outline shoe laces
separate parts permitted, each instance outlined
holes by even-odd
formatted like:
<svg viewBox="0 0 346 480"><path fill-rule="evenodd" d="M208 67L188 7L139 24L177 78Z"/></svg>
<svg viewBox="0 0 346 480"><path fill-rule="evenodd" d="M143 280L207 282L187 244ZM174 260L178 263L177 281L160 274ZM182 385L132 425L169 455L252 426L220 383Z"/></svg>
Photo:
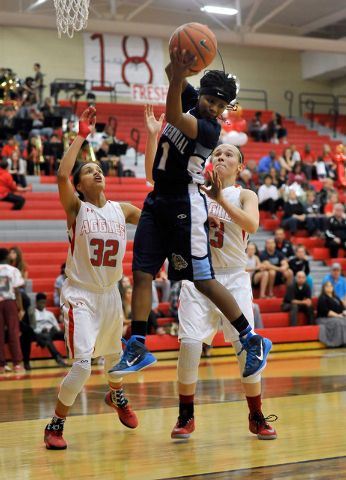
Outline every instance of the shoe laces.
<svg viewBox="0 0 346 480"><path fill-rule="evenodd" d="M240 338L241 344L242 342L242 347L240 351L237 354L239 357L244 350L248 353L247 354L245 366L246 369L253 367L255 363L256 358L257 358L254 350L255 350L249 342L245 339Z"/></svg>
<svg viewBox="0 0 346 480"><path fill-rule="evenodd" d="M124 338L121 338L122 343L123 343L126 345L124 350L123 355L120 361L116 366L117 367L122 366L124 363L126 366L126 361L128 360L129 356L131 353L131 345L129 345L129 341L128 343Z"/></svg>
<svg viewBox="0 0 346 480"><path fill-rule="evenodd" d="M265 418L262 412L256 412L255 416L254 416L253 420L255 420L258 425L258 427L262 427L262 425L265 429L269 429L270 427L270 425L266 422L275 422L278 418L278 416L274 414L271 414ZM259 418L255 418L256 414Z"/></svg>
<svg viewBox="0 0 346 480"><path fill-rule="evenodd" d="M177 427L180 428L184 428L192 419L192 417L188 418L188 417L179 416L177 422Z"/></svg>
<svg viewBox="0 0 346 480"><path fill-rule="evenodd" d="M132 406L127 404L123 407L118 407L122 409L128 416L132 417L133 413L132 408Z"/></svg>

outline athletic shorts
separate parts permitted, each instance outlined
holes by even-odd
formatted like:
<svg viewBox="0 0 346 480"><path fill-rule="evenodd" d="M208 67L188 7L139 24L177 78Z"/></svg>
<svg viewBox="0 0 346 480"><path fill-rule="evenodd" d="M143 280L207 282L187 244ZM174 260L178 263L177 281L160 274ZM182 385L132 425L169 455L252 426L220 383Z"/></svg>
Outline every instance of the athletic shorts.
<svg viewBox="0 0 346 480"><path fill-rule="evenodd" d="M197 185L189 185L184 194L161 194L154 191L149 194L144 204L140 220L136 230L133 251L133 262L132 269L149 273L155 277L167 258L169 262L168 277L172 280L205 280L214 278L208 234L208 216L205 198L200 193Z"/></svg>
<svg viewBox="0 0 346 480"><path fill-rule="evenodd" d="M179 323L178 339L188 338L200 341L210 345L218 329L220 318L222 319L222 327L224 338L226 342L232 342L239 339L239 333L212 302L195 288L194 284L186 281L182 285L180 296L180 302L178 311ZM252 328L254 328L254 318L252 300L252 293L250 275L242 269L232 269L232 273L223 274L221 275L217 273L215 277L234 297L240 309L245 316Z"/></svg>
<svg viewBox="0 0 346 480"><path fill-rule="evenodd" d="M66 348L68 353L68 357L72 359L91 358L117 353L121 353L122 349L121 339L123 326L122 305L119 292L116 286L109 292L96 293L78 287L66 280L62 286L61 295L62 310L64 318Z"/></svg>

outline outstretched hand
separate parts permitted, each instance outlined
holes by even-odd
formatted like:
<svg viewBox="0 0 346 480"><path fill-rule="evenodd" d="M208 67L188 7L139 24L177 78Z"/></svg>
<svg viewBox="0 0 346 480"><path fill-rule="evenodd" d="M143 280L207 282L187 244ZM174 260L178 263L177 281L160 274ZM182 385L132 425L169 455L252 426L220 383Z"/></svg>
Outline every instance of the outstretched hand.
<svg viewBox="0 0 346 480"><path fill-rule="evenodd" d="M203 186L200 187L200 191L201 190L205 193L212 199L219 203L223 201L222 185L217 172L213 171L208 171L209 181L210 179L211 184L209 187Z"/></svg>
<svg viewBox="0 0 346 480"><path fill-rule="evenodd" d="M90 134L92 129L95 127L96 121L96 111L95 107L89 106L82 114L79 121L79 130L78 134L86 139L89 134Z"/></svg>
<svg viewBox="0 0 346 480"><path fill-rule="evenodd" d="M158 135L162 127L162 124L165 116L164 112L160 117L159 120L156 120L153 110L153 105L151 104L146 104L144 110L144 121L146 130L149 134Z"/></svg>
<svg viewBox="0 0 346 480"><path fill-rule="evenodd" d="M171 68L172 76L182 79L195 75L200 72L191 71L190 67L192 67L197 60L197 57L195 56L191 58L187 56L186 50L182 50L180 55L177 48L175 48L170 52Z"/></svg>

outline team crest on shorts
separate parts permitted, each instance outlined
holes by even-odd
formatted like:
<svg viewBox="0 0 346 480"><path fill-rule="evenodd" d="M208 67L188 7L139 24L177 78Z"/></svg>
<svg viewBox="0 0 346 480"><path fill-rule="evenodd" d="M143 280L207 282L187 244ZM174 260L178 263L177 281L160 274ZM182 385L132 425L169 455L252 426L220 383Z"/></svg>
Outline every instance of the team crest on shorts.
<svg viewBox="0 0 346 480"><path fill-rule="evenodd" d="M181 255L176 255L178 254L173 253L171 259L172 264L173 266L176 270L180 270L185 268L189 265L188 264L183 258Z"/></svg>

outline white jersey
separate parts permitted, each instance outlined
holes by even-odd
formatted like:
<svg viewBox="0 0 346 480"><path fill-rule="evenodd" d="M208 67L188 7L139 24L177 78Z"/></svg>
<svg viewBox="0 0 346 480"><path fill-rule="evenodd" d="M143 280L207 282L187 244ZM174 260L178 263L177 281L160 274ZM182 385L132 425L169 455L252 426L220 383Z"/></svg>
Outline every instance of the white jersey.
<svg viewBox="0 0 346 480"><path fill-rule="evenodd" d="M212 264L216 272L221 269L245 268L248 260L245 252L247 245L249 235L237 225L219 204L208 197L207 199L208 207L208 212L218 217L221 222L220 228L210 227L209 235L212 257ZM241 209L242 205L240 201L240 195L242 191L242 187L236 185L223 189L223 194L226 199L235 206Z"/></svg>
<svg viewBox="0 0 346 480"><path fill-rule="evenodd" d="M0 301L5 300L15 300L15 293L14 288L20 287L24 285L24 280L22 276L20 271L15 267L11 266L7 264L0 264Z"/></svg>
<svg viewBox="0 0 346 480"><path fill-rule="evenodd" d="M71 241L66 264L66 274L70 282L86 289L97 292L111 290L122 277L122 263L126 248L126 225L125 218L119 203L111 201L107 201L103 208L99 208L87 202L81 202L81 207L74 223L69 232Z"/></svg>

